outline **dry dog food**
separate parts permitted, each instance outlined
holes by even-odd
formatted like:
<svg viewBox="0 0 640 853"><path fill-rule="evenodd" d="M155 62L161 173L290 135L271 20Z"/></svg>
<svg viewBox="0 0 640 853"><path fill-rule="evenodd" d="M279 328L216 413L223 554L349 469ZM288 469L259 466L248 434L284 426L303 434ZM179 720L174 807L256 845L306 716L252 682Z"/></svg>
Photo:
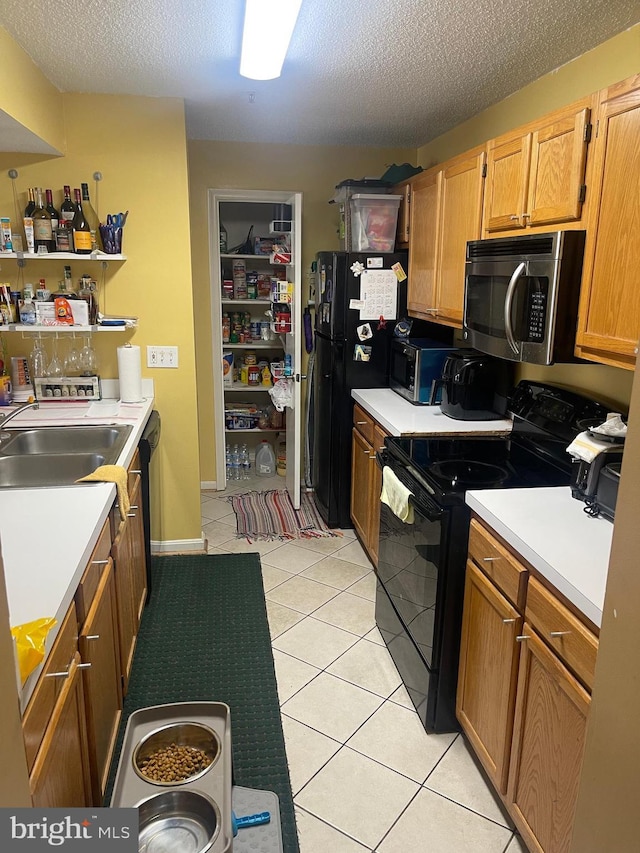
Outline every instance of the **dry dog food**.
<svg viewBox="0 0 640 853"><path fill-rule="evenodd" d="M139 767L140 772L149 779L161 783L176 782L185 780L199 773L212 763L212 758L199 748L172 743L165 747L158 749L140 762Z"/></svg>

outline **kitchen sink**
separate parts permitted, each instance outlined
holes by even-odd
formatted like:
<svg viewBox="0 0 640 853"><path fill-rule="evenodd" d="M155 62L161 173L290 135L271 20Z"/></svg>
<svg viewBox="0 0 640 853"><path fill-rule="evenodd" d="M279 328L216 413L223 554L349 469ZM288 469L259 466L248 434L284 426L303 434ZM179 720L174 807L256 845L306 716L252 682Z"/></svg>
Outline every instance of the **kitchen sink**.
<svg viewBox="0 0 640 853"><path fill-rule="evenodd" d="M61 486L72 484L78 479L89 474L98 467L108 462L102 453L81 452L73 453L38 454L9 456L0 456L0 488L23 488Z"/></svg>
<svg viewBox="0 0 640 853"><path fill-rule="evenodd" d="M24 488L69 485L103 465L116 463L132 429L132 425L44 427L20 430L0 430L0 488Z"/></svg>

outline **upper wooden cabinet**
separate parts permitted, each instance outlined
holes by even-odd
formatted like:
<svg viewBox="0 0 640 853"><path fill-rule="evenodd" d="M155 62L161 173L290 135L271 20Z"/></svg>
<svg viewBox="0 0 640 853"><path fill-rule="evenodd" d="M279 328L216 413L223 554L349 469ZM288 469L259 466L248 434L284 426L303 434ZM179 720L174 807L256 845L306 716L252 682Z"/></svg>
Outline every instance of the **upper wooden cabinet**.
<svg viewBox="0 0 640 853"><path fill-rule="evenodd" d="M537 121L488 142L487 149L487 180L485 195L483 228L486 234L526 229L543 230L557 224L580 223L586 192L584 181L587 149L591 133L590 117L592 100L590 96L570 106L554 112Z"/></svg>
<svg viewBox="0 0 640 853"><path fill-rule="evenodd" d="M413 183L411 196L410 247L408 297L408 310L411 315L447 325L462 327L466 242L481 237L481 227L485 156L484 148L475 148L420 175Z"/></svg>
<svg viewBox="0 0 640 853"><path fill-rule="evenodd" d="M629 369L634 369L640 329L640 207L638 193L640 182L640 74L601 91L596 116L594 149L590 156L592 162L590 191L592 195L587 220L587 234L575 354L586 359Z"/></svg>
<svg viewBox="0 0 640 853"><path fill-rule="evenodd" d="M393 187L393 194L401 196L400 207L399 206L396 237L396 241L399 246L405 247L409 244L410 221L410 212L412 185L410 181L406 181Z"/></svg>

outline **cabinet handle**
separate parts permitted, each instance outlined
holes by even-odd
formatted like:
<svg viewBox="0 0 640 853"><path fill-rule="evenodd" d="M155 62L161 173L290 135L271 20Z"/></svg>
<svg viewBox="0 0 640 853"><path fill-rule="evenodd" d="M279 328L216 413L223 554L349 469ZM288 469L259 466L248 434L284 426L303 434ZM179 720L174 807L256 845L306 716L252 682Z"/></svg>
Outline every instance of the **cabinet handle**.
<svg viewBox="0 0 640 853"><path fill-rule="evenodd" d="M358 421L357 420L356 425L365 425L368 423L365 421Z"/></svg>
<svg viewBox="0 0 640 853"><path fill-rule="evenodd" d="M143 472L139 469L134 469L127 472L130 474L136 474L141 475L142 473Z"/></svg>
<svg viewBox="0 0 640 853"><path fill-rule="evenodd" d="M520 216L518 215L512 215L509 217L511 221L518 220L520 219Z"/></svg>
<svg viewBox="0 0 640 853"><path fill-rule="evenodd" d="M530 218L531 215L527 213L522 213L521 216L521 218L525 219L526 218Z"/></svg>
<svg viewBox="0 0 640 853"><path fill-rule="evenodd" d="M551 638L556 638L571 634L571 631L553 631L549 633Z"/></svg>
<svg viewBox="0 0 640 853"><path fill-rule="evenodd" d="M92 664L89 662L85 662L87 663L81 663L77 664L77 669L86 669L91 668Z"/></svg>
<svg viewBox="0 0 640 853"><path fill-rule="evenodd" d="M92 565L105 565L109 562L108 558L107 560L96 560L92 561Z"/></svg>
<svg viewBox="0 0 640 853"><path fill-rule="evenodd" d="M516 622L516 619L514 618L505 618L502 620L503 624L512 624Z"/></svg>
<svg viewBox="0 0 640 853"><path fill-rule="evenodd" d="M136 510L140 508L139 507L138 505L130 505L130 509L132 510Z"/></svg>
<svg viewBox="0 0 640 853"><path fill-rule="evenodd" d="M514 639L519 642L528 640L531 637L528 635L519 635Z"/></svg>
<svg viewBox="0 0 640 853"><path fill-rule="evenodd" d="M96 640L100 639L100 635L98 634L94 634L96 635L86 635L82 638L88 640Z"/></svg>
<svg viewBox="0 0 640 853"><path fill-rule="evenodd" d="M502 558L498 556L499 557L487 557L483 558L483 562L489 562L498 561Z"/></svg>
<svg viewBox="0 0 640 853"><path fill-rule="evenodd" d="M59 677L63 677L65 678L69 676L69 669L66 669L68 670L55 672L48 673L44 676L47 677L55 678Z"/></svg>

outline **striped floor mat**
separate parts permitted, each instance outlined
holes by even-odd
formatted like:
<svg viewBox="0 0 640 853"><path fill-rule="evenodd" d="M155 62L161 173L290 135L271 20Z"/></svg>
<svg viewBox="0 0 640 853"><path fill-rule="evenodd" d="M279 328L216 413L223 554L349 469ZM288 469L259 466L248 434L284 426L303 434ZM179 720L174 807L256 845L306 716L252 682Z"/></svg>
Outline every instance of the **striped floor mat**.
<svg viewBox="0 0 640 853"><path fill-rule="evenodd" d="M328 528L319 514L311 496L303 492L301 498L301 506L299 510L294 509L288 492L281 490L272 490L264 492L253 491L238 495L232 495L227 498L232 505L237 521L237 535L250 541L261 540L327 537L341 535L340 531L335 531Z"/></svg>

